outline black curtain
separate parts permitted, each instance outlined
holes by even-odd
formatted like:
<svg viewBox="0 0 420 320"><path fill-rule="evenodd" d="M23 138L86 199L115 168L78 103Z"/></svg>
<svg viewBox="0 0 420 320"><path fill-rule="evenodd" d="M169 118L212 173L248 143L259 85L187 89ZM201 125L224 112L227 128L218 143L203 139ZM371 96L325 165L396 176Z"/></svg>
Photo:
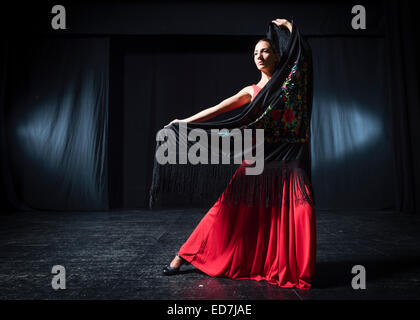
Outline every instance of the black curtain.
<svg viewBox="0 0 420 320"><path fill-rule="evenodd" d="M420 212L420 133L418 129L420 118L419 83L419 43L418 38L420 30L416 14L417 10L414 2L389 0L385 2L386 6L387 28L386 32L387 46L385 50L387 54L387 79L389 84L388 97L391 108L390 115L392 122L392 138L394 167L393 172L395 183L395 207L396 211L411 213Z"/></svg>
<svg viewBox="0 0 420 320"><path fill-rule="evenodd" d="M310 39L314 59L314 101L311 126L311 134L312 176L317 207L322 209L383 210L393 209L394 204L394 184L392 172L392 146L390 142L391 132L391 122L386 94L388 88L385 77L385 45L383 37L350 37L314 37Z"/></svg>
<svg viewBox="0 0 420 320"><path fill-rule="evenodd" d="M64 31L52 31L50 24L52 4L35 5L22 13L24 24L16 24L10 10L1 10L2 33L14 26L20 32L18 36L2 37L0 58L1 162L3 208L54 210L104 210L108 208L146 208L156 131L174 118L186 117L218 102L259 79L251 57L254 41L265 34L267 21L277 17L293 18L313 47L315 86L312 120L312 179L318 208L394 210L402 212L418 212L420 195L420 132L415 128L420 118L419 102L418 27L415 20L415 6L407 0L363 1L367 11L367 30L351 29L351 8L356 3L324 1L310 3L305 1L252 3L239 1L194 4L183 2L172 5L165 3L126 3L96 2L67 4L69 29ZM205 11L211 14L198 18L197 13Z"/></svg>
<svg viewBox="0 0 420 320"><path fill-rule="evenodd" d="M3 182L7 197L14 207L23 210L51 210L55 211L68 210L108 210L107 167L108 95L109 40L105 39L69 39L54 37L41 38L20 37L8 39L5 57L7 68L3 75L7 80L3 88L4 100L2 111L2 146Z"/></svg>

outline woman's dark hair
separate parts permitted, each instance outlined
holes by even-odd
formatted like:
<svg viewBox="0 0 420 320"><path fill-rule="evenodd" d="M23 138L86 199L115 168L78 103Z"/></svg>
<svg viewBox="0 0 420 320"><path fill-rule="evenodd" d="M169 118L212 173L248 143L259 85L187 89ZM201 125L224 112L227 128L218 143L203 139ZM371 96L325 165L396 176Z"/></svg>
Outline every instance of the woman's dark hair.
<svg viewBox="0 0 420 320"><path fill-rule="evenodd" d="M260 42L260 41L264 41L269 43L270 45L270 46L276 54L280 55L279 49L277 47L273 42L271 39L264 37L266 38L262 38L257 41L256 44Z"/></svg>

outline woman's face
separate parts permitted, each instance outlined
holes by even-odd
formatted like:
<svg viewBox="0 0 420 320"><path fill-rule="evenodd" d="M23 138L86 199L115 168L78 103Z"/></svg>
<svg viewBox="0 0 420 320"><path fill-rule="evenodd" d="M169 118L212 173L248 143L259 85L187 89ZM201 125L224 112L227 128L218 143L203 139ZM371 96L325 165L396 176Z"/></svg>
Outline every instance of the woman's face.
<svg viewBox="0 0 420 320"><path fill-rule="evenodd" d="M254 52L254 61L256 65L259 70L264 71L271 73L275 66L275 64L278 58L274 51L272 49L269 43L265 41L260 41L256 44Z"/></svg>

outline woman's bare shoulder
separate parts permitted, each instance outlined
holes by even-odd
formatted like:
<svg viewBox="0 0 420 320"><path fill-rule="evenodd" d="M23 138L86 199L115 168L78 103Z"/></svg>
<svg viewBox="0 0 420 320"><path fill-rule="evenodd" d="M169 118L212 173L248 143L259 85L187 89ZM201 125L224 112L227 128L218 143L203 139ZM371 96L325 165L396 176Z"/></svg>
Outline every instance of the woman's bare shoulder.
<svg viewBox="0 0 420 320"><path fill-rule="evenodd" d="M253 85L248 85L241 89L238 93L238 95L245 95L247 94L251 96L252 97L254 93Z"/></svg>

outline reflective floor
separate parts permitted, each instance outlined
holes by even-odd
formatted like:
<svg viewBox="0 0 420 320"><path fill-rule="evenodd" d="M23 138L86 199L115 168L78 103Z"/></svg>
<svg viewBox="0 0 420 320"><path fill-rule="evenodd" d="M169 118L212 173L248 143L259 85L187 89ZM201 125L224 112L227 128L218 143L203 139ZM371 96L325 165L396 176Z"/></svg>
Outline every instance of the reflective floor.
<svg viewBox="0 0 420 320"><path fill-rule="evenodd" d="M151 211L87 212L10 213L0 216L0 299L157 299L204 299L208 300L251 299L297 300L304 299L420 299L420 217L386 212L342 212L317 210L317 262L316 273L311 290L285 289L267 283L250 280L236 280L210 277L191 266L184 267L181 274L168 277L161 275L161 268L170 261L205 213L206 209L176 209ZM356 265L362 265L366 272L366 289L352 289L352 267ZM53 290L52 282L58 283L56 274L65 279L65 289ZM53 265L62 265L66 272L52 273Z"/></svg>

